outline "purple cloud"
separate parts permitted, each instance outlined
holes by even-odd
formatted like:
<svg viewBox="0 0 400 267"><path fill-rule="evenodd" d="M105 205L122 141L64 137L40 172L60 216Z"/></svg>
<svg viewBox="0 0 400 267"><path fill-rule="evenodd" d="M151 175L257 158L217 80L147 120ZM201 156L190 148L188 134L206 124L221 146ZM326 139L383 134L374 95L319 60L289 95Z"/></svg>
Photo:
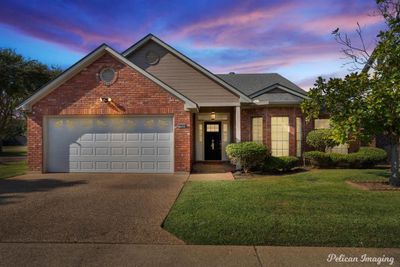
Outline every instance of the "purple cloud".
<svg viewBox="0 0 400 267"><path fill-rule="evenodd" d="M154 33L211 70L217 72L235 71L240 72L271 72L278 68L287 68L303 63L316 63L336 60L341 57L340 49L331 36L331 31L337 27L347 32L355 29L357 21L363 26L372 49L374 39L382 24L380 17L371 15L375 7L374 0L325 0L317 1L309 0L297 1L293 0L279 1L234 1L230 0L212 1L120 1L115 3L103 0L95 1L41 1L3 0L0 9L0 28L5 25L24 35L64 46L68 50L86 53L104 42L119 50L123 50L148 33ZM315 73L305 73L305 77L316 75ZM326 73L336 72L332 69Z"/></svg>

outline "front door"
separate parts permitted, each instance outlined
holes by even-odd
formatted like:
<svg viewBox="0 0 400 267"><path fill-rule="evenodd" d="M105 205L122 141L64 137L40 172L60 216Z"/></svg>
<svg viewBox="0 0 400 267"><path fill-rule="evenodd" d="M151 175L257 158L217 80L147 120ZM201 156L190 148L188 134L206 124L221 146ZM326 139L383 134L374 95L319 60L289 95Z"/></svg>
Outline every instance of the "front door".
<svg viewBox="0 0 400 267"><path fill-rule="evenodd" d="M219 122L205 122L204 129L205 127L205 160L221 160L221 123Z"/></svg>

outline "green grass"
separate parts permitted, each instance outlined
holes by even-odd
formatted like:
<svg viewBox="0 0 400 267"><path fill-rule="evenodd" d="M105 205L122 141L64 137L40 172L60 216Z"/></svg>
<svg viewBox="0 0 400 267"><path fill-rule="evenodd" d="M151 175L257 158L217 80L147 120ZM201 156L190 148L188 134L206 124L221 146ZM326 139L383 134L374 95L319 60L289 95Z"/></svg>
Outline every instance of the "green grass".
<svg viewBox="0 0 400 267"><path fill-rule="evenodd" d="M1 163L0 161L0 179L11 177L24 174L25 173L27 169L26 162L24 161L17 161L15 162L11 162Z"/></svg>
<svg viewBox="0 0 400 267"><path fill-rule="evenodd" d="M26 146L3 146L2 149L3 151L0 152L0 157L9 157L22 156L26 156L27 152L27 150Z"/></svg>
<svg viewBox="0 0 400 267"><path fill-rule="evenodd" d="M357 170L335 169L333 170L315 170L282 176L268 176L250 180L195 182L187 183L164 223L164 228L190 244L270 245L311 246L400 247L400 192L383 192L359 190L346 184L345 180L386 180L388 176L387 170Z"/></svg>

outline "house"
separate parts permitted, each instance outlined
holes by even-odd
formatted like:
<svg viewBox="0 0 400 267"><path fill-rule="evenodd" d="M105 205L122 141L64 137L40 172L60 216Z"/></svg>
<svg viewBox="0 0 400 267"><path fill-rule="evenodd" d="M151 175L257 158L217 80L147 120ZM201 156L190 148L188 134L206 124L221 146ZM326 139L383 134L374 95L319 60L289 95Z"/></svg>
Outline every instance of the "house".
<svg viewBox="0 0 400 267"><path fill-rule="evenodd" d="M31 171L52 172L133 172L144 173L189 172L195 161L226 161L225 146L232 142L251 140L264 143L271 148L273 155L280 156L286 155L301 156L305 146L304 141L307 132L314 128L313 123L305 125L299 104L306 97L306 92L277 73L261 74L214 74L179 52L150 33L121 54L104 44L93 51L38 91L18 107L28 112L28 166Z"/></svg>

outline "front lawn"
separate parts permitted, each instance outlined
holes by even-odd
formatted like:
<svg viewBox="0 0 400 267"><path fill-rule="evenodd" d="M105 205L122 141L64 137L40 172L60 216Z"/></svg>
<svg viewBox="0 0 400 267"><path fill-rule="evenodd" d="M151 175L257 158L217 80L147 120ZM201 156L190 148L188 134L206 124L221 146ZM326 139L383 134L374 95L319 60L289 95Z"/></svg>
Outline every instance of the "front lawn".
<svg viewBox="0 0 400 267"><path fill-rule="evenodd" d="M164 228L190 244L270 245L307 246L345 246L368 247L400 247L400 192L387 192L365 191L351 187L344 182L348 180L386 180L389 173L385 170L360 170L334 169L332 170L315 170L282 176L267 176L249 180L196 182L187 183L164 223Z"/></svg>
<svg viewBox="0 0 400 267"><path fill-rule="evenodd" d="M0 162L0 179L5 178L11 177L24 174L25 173L27 169L26 162L24 161L17 161L13 162Z"/></svg>

